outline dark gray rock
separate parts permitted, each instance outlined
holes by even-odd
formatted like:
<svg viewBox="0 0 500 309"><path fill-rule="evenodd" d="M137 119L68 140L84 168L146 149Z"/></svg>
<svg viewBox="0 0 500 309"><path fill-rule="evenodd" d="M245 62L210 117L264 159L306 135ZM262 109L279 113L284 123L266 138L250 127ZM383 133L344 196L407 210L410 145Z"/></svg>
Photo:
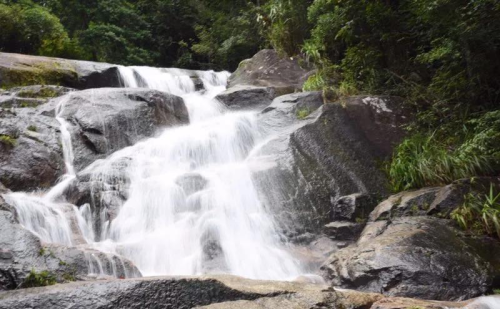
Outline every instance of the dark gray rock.
<svg viewBox="0 0 500 309"><path fill-rule="evenodd" d="M307 79L313 72L311 68L307 67L303 68L299 63L299 58L284 58L279 56L274 50L267 49L260 51L250 59L245 60L241 62L237 70L230 76L229 83L229 87L233 87L237 85L247 85L263 87L274 87L278 94L282 94L291 93L302 90L302 86Z"/></svg>
<svg viewBox="0 0 500 309"><path fill-rule="evenodd" d="M361 233L365 225L364 223L358 223L342 221L335 221L337 222L332 222L324 226L323 230L325 234L329 237L334 240L338 240L347 241L357 240Z"/></svg>
<svg viewBox="0 0 500 309"><path fill-rule="evenodd" d="M59 124L52 113L46 113L39 108L11 108L7 109L0 109L0 135L7 139L0 143L0 181L8 188L15 191L28 191L51 187L64 172L64 164L59 133Z"/></svg>
<svg viewBox="0 0 500 309"><path fill-rule="evenodd" d="M321 267L325 277L330 280L334 286L381 293L388 295L440 300L461 300L484 294L492 287L494 276L492 265L471 243L475 239L465 238L447 220L429 217L402 217L387 221L370 222L364 230L361 237L355 245L339 250Z"/></svg>
<svg viewBox="0 0 500 309"><path fill-rule="evenodd" d="M377 204L379 197L380 196L368 194L355 193L350 195L340 197L334 201L332 208L332 221L340 221L345 220L355 222L365 222L368 218L369 215L373 210Z"/></svg>
<svg viewBox="0 0 500 309"><path fill-rule="evenodd" d="M96 160L104 157L119 149L129 146L144 138L153 136L161 128L189 123L189 117L183 100L179 97L153 90L141 89L133 89L101 88L71 93L66 98L61 116L71 123L71 130L75 159L74 165L78 171Z"/></svg>
<svg viewBox="0 0 500 309"><path fill-rule="evenodd" d="M239 108L264 107L271 104L272 100L276 97L276 93L273 87L268 87L243 86L238 85L228 89L215 97L225 105L229 107L234 109Z"/></svg>
<svg viewBox="0 0 500 309"><path fill-rule="evenodd" d="M136 277L141 275L134 265L129 261L112 254L106 254L81 245L77 247L69 247L61 245L43 243L39 238L19 224L14 208L4 202L0 195L0 290L8 290L23 287L24 283L32 271L38 274L45 271L59 282L63 282L79 280L90 280L89 273L92 272L98 275L121 277Z"/></svg>
<svg viewBox="0 0 500 309"><path fill-rule="evenodd" d="M375 196L387 196L388 187L386 175L378 164L392 156L392 147L399 142L404 132L402 127L409 119L392 98L371 98L361 97L347 98L345 102L323 104L318 93L289 95L285 100L278 97L272 105L261 114L259 126L276 137L265 144L255 156L255 160L260 159L259 166L267 166L254 173L255 183L263 194L262 200L274 209L284 232L292 238L305 232L319 233L324 225L332 221L335 201L343 196L358 193L369 193ZM304 98L308 105L321 107L303 119L298 119L296 114L290 112L290 106L299 105ZM317 99L309 101L312 96Z"/></svg>

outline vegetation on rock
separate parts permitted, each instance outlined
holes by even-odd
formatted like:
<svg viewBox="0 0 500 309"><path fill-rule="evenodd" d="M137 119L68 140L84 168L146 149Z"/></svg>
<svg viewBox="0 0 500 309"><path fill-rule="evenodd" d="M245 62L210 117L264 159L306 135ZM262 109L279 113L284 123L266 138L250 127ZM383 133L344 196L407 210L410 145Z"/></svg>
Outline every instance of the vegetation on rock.
<svg viewBox="0 0 500 309"><path fill-rule="evenodd" d="M23 288L27 288L38 287L48 286L56 284L56 277L52 274L49 272L45 270L40 272L36 272L33 268L32 270L22 284Z"/></svg>
<svg viewBox="0 0 500 309"><path fill-rule="evenodd" d="M465 201L463 205L452 213L452 218L456 220L462 228L466 229L478 234L496 235L500 239L500 192L496 192L494 185L490 183L490 189L488 194L484 195L477 194L476 192L472 192L466 195Z"/></svg>

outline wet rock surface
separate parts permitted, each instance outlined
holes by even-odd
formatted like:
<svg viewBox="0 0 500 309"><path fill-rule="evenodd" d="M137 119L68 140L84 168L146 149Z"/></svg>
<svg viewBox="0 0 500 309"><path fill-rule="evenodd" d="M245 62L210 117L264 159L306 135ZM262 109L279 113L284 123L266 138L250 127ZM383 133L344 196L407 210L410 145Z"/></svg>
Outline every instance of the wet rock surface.
<svg viewBox="0 0 500 309"><path fill-rule="evenodd" d="M106 89L87 90L73 93L66 97L61 114L71 125L72 142L75 159L74 163L77 170L80 170L96 160L122 148L132 145L142 139L154 135L161 128L189 123L189 117L183 100L179 97L153 90L141 89Z"/></svg>
<svg viewBox="0 0 500 309"><path fill-rule="evenodd" d="M245 108L253 108L261 106L265 106L269 105L276 96L276 91L271 87L242 86L237 85L217 95L216 99L223 103L225 105L232 109Z"/></svg>
<svg viewBox="0 0 500 309"><path fill-rule="evenodd" d="M440 300L461 300L471 298L486 293L491 287L494 278L493 267L470 243L475 240L462 237L448 220L429 217L404 217L394 219L390 221L380 221L368 223L356 244L338 251L332 255L322 268L325 277L331 280L333 285L365 291L377 292L392 296L400 296Z"/></svg>
<svg viewBox="0 0 500 309"><path fill-rule="evenodd" d="M42 85L32 85L34 86L16 87L4 91L0 91L0 108L18 108L35 107L48 102L51 98L59 97L75 89L60 86Z"/></svg>
<svg viewBox="0 0 500 309"><path fill-rule="evenodd" d="M0 109L0 163L0 181L8 188L15 191L28 191L51 187L64 172L64 166L62 150L60 143L59 125L53 113L44 111L41 107L12 108Z"/></svg>
<svg viewBox="0 0 500 309"><path fill-rule="evenodd" d="M376 198L387 196L387 178L378 163L392 155L392 148L403 136L403 126L407 118L403 118L403 111L399 111L395 100L383 97L377 104L363 103L364 97L347 98L347 102L328 103L324 104L320 94L314 92L288 95L276 98L270 106L263 111L261 118L263 127L268 126L270 131L275 132L275 137L262 147L258 155L271 166L263 173L256 173L257 184L265 194L264 199L277 210L284 231L294 231L299 234L306 232L318 232L336 216L342 217L342 214L335 213L335 203L342 196L360 193L369 194ZM300 110L299 106L308 107L308 114L302 117L295 111ZM272 183L279 183L274 191L266 190ZM371 210L373 204L365 210L365 217ZM358 214L354 214L354 218L346 219L352 222Z"/></svg>
<svg viewBox="0 0 500 309"><path fill-rule="evenodd" d="M16 212L10 205L6 204L0 195L0 290L10 290L22 287L32 272L38 275L43 272L58 282L65 282L88 279L91 272L97 275L104 275L120 277L140 276L140 273L132 263L113 254L106 254L92 249L88 249L83 246L75 247L43 243L38 237L18 223Z"/></svg>
<svg viewBox="0 0 500 309"><path fill-rule="evenodd" d="M41 288L27 289L16 291L0 293L0 308L56 308L173 308L177 309L198 308L214 309L239 308L251 309L255 308L312 309L316 308L385 309L391 309L430 308L437 309L452 308L462 308L473 301L459 303L413 300L402 298L389 298L373 293L364 293L347 290L335 290L322 285L294 282L257 281L230 276L209 276L211 277L186 278L180 277L176 278L166 277L120 280L107 280L92 282L80 282Z"/></svg>
<svg viewBox="0 0 500 309"><path fill-rule="evenodd" d="M300 66L298 58L282 58L273 50L267 49L259 52L252 58L242 61L237 69L231 76L229 80L229 87L240 85L249 85L263 87L274 87L278 94L292 93L301 90L304 83L313 72L311 68Z"/></svg>

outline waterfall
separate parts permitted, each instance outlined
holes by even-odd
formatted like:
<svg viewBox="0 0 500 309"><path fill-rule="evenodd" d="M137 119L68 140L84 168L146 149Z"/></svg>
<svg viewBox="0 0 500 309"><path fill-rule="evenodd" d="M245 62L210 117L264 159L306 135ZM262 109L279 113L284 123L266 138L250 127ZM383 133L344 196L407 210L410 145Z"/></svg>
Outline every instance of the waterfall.
<svg viewBox="0 0 500 309"><path fill-rule="evenodd" d="M143 275L197 275L209 273L226 273L256 279L291 280L302 274L299 262L289 253L279 234L272 216L261 202L252 180L248 156L263 137L258 135L255 112L228 112L214 97L226 88L229 72L207 72L141 67L119 67L123 86L131 88L142 87L154 89L182 96L190 115L190 125L166 129L159 135L118 151L105 159L94 162L85 171L91 173L94 194L104 189L107 181L119 174L127 178L127 198L114 219L108 220L102 213L92 213L89 204L73 210L82 234L87 242L96 250L119 254L135 263ZM67 221L57 210L56 200L75 177L69 125L62 116L69 95L58 104L55 115L61 126L61 136L67 173L60 183L43 197L30 197L37 201L34 206L26 202L26 194L17 193L9 195L7 200L21 213L21 224L48 242L71 244ZM102 262L93 253L88 257L89 273L103 274ZM96 219L103 228L98 237L92 227ZM203 83L204 91L195 91L195 78ZM116 275L116 262L110 263Z"/></svg>

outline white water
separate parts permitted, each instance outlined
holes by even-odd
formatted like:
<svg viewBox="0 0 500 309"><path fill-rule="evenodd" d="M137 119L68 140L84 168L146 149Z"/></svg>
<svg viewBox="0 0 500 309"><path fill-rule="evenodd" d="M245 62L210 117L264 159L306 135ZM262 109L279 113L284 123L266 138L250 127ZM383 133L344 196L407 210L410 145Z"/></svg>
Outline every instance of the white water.
<svg viewBox="0 0 500 309"><path fill-rule="evenodd" d="M213 97L225 89L229 73L194 72L203 82L206 90L202 93L195 92L193 80L183 70L140 67L121 67L120 71L125 87L147 87L182 96L189 112L190 125L166 130L160 135L119 151L104 160L99 160L87 168L92 174L94 193L105 189L117 176L126 178L127 200L121 207L117 216L111 221L106 218L105 211L91 214L91 206L83 205L75 212L79 227L86 241L99 250L122 255L135 263L143 275L197 275L207 273L227 273L257 279L291 280L301 274L299 263L290 255L277 230L272 217L260 201L252 180L247 157L261 137L257 135L255 116L252 112L228 113ZM53 202L75 178L71 140L67 122L61 117L64 107L64 98L56 110L56 118L60 124L67 173L61 182L42 198L20 193L7 195L8 202L24 215L20 216L22 224L48 242L71 244L71 236L68 237L69 225L63 215L57 212L58 205ZM101 263L93 254L88 257L90 273L102 273ZM101 220L102 231L98 238L92 226L94 220ZM121 162L127 162L124 172Z"/></svg>

